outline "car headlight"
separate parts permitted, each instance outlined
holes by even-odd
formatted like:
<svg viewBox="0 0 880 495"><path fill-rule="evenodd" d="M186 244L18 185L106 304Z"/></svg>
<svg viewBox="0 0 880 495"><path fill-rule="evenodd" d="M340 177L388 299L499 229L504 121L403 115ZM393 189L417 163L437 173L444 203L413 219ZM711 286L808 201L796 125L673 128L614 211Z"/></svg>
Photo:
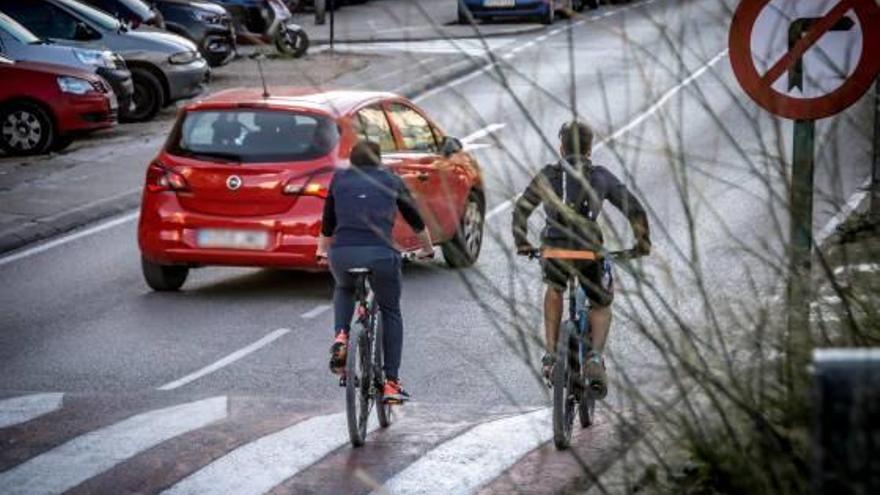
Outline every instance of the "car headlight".
<svg viewBox="0 0 880 495"><path fill-rule="evenodd" d="M213 12L201 10L197 10L192 12L196 19L202 22L210 24L222 24L223 16L224 15Z"/></svg>
<svg viewBox="0 0 880 495"><path fill-rule="evenodd" d="M58 86L62 92L77 95L84 95L94 90L94 88L91 82L87 80L69 76L61 76L57 78Z"/></svg>
<svg viewBox="0 0 880 495"><path fill-rule="evenodd" d="M195 61L199 58L198 52L192 51L186 51L180 52L174 54L169 57L169 62L173 64L182 65L191 63Z"/></svg>
<svg viewBox="0 0 880 495"><path fill-rule="evenodd" d="M103 51L80 49L73 49L76 56L82 63L99 67L110 68L115 68L116 64L112 53L107 51Z"/></svg>

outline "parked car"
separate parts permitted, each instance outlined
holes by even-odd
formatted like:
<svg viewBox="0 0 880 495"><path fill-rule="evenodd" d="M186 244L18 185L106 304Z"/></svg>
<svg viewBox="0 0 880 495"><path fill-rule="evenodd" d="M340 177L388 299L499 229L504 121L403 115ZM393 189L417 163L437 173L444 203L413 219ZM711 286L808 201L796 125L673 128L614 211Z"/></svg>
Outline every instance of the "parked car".
<svg viewBox="0 0 880 495"><path fill-rule="evenodd" d="M177 35L148 27L133 30L112 16L94 8L73 0L20 0L0 4L4 12L37 35L52 41L78 47L100 49L107 48L122 55L132 74L134 84L133 107L126 117L133 121L145 121L151 119L161 108L178 100L195 96L202 92L210 74L209 67L193 43Z"/></svg>
<svg viewBox="0 0 880 495"><path fill-rule="evenodd" d="M504 17L537 17L543 24L553 24L557 12L565 10L580 12L587 6L595 9L598 5L598 0L459 0L458 5L458 19L460 24L469 24L468 12L474 19L485 20Z"/></svg>
<svg viewBox="0 0 880 495"><path fill-rule="evenodd" d="M72 67L93 72L102 77L110 84L117 98L121 114L126 113L132 105L133 85L131 74L120 56L111 52L69 47L43 41L11 18L0 12L0 54L13 61L29 61L50 63Z"/></svg>
<svg viewBox="0 0 880 495"><path fill-rule="evenodd" d="M0 56L0 112L0 148L8 154L17 155L37 154L65 147L79 134L113 126L117 116L117 104L112 90L102 78L89 71L63 66L36 62L16 61Z"/></svg>
<svg viewBox="0 0 880 495"><path fill-rule="evenodd" d="M346 166L351 147L359 139L368 139L381 144L385 165L401 176L414 195L434 238L451 267L467 266L475 262L482 246L485 200L480 170L475 158L463 151L461 141L447 135L409 100L390 93L298 89L272 90L272 97L264 98L260 89L227 90L183 108L164 148L147 168L138 233L144 279L154 290L176 290L182 286L191 267L210 265L259 266L322 270L315 257L324 203L335 168ZM397 219L393 233L395 242L407 251L419 248L419 239L406 223Z"/></svg>
<svg viewBox="0 0 880 495"><path fill-rule="evenodd" d="M147 25L159 28L165 28L163 17L161 13L154 7L141 0L78 0L91 5L120 19L128 23L131 28L137 28L142 25Z"/></svg>
<svg viewBox="0 0 880 495"><path fill-rule="evenodd" d="M294 22L293 15L286 5L283 0L215 0L215 2L223 6L232 16L237 36L237 41L242 44L250 44L273 43L279 52L290 55L297 58L305 55L309 46L309 37L303 28Z"/></svg>
<svg viewBox="0 0 880 495"><path fill-rule="evenodd" d="M223 65L230 61L235 55L235 31L230 14L221 6L216 4L198 0L153 0L154 5L161 13L165 21L165 29L189 39L195 43L210 66L215 67Z"/></svg>

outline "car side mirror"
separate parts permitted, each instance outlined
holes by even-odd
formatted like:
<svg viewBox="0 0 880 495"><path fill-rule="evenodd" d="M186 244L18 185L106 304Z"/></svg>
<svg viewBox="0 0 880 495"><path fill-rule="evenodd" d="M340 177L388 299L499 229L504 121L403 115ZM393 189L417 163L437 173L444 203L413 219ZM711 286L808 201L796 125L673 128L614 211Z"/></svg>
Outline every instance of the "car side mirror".
<svg viewBox="0 0 880 495"><path fill-rule="evenodd" d="M458 139L454 137L448 136L444 136L441 146L441 151L444 156L448 157L463 150L463 146L462 142Z"/></svg>
<svg viewBox="0 0 880 495"><path fill-rule="evenodd" d="M74 39L78 41L88 41L93 40L97 38L96 33L86 24L81 22L77 22L74 34Z"/></svg>

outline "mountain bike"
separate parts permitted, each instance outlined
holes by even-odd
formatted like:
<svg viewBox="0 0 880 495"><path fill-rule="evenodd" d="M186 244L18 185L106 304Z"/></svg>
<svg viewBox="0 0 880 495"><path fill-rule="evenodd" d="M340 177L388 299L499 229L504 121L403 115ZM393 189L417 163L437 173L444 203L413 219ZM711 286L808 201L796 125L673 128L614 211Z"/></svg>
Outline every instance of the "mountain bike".
<svg viewBox="0 0 880 495"><path fill-rule="evenodd" d="M355 268L348 271L355 279L356 308L348 345L345 372L339 383L345 386L347 421L351 444L356 447L362 446L365 442L370 412L375 404L379 425L384 428L392 423L391 404L386 404L383 399L383 390L384 382L381 314L370 285L371 271L367 268Z"/></svg>
<svg viewBox="0 0 880 495"><path fill-rule="evenodd" d="M579 416L581 427L586 428L592 425L594 416L595 406L594 392L596 384L588 383L583 373L585 361L590 351L589 301L585 291L574 274L569 273L567 290L569 317L560 327L556 348L556 360L550 379L550 385L553 390L553 421L554 443L558 450L569 448L575 413ZM570 261L599 261L599 256L595 251L543 248L525 254L531 259L554 259ZM621 259L631 257L631 251L619 251L606 254L602 263L609 263L609 258Z"/></svg>

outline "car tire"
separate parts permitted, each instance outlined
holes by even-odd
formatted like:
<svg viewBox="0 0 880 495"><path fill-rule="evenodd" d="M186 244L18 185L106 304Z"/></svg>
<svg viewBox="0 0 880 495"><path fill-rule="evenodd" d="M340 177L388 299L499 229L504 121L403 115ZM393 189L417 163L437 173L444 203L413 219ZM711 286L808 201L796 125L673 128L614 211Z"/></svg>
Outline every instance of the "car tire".
<svg viewBox="0 0 880 495"><path fill-rule="evenodd" d="M453 268L462 268L471 266L477 261L482 245L485 220L485 212L483 200L477 193L472 191L469 196L455 235L452 239L441 246L444 258L449 266Z"/></svg>
<svg viewBox="0 0 880 495"><path fill-rule="evenodd" d="M599 0L583 0L586 5L590 10L594 10L598 8L600 3Z"/></svg>
<svg viewBox="0 0 880 495"><path fill-rule="evenodd" d="M124 121L129 122L144 122L153 119L163 106L164 98L164 92L162 84L159 80L153 73L146 69L138 67L130 68L134 86L134 92L132 96L133 103L131 108L124 114Z"/></svg>
<svg viewBox="0 0 880 495"><path fill-rule="evenodd" d="M290 30L281 28L276 32L275 41L276 48L280 53L297 58L302 57L308 50L310 42L308 36L304 30Z"/></svg>
<svg viewBox="0 0 880 495"><path fill-rule="evenodd" d="M155 291L176 291L180 289L186 281L189 271L189 267L183 266L161 265L150 261L142 257L142 271L145 281L149 287Z"/></svg>
<svg viewBox="0 0 880 495"><path fill-rule="evenodd" d="M18 102L5 105L0 109L0 147L9 155L21 156L47 153L55 140L56 131L54 122L49 113L40 106L29 102Z"/></svg>
<svg viewBox="0 0 880 495"><path fill-rule="evenodd" d="M552 25L555 20L555 13L556 7L555 2L550 2L547 7L547 11L541 15L541 23L545 25Z"/></svg>

